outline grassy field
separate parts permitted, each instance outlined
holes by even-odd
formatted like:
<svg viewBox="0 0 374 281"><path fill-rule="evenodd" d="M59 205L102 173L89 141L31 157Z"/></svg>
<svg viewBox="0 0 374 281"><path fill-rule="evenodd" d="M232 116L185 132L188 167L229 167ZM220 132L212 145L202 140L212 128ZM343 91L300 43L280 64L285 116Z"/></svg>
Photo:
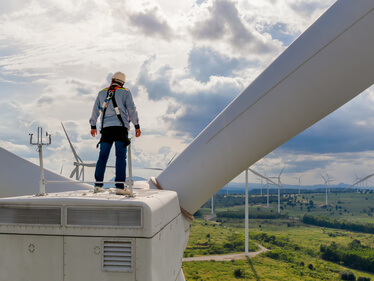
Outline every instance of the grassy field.
<svg viewBox="0 0 374 281"><path fill-rule="evenodd" d="M194 280L215 280L219 281L242 280L259 280L278 281L282 280L287 281L314 280L341 280L339 273L346 270L346 268L320 260L309 259L305 260L308 264L313 264L313 269L309 269L308 266L303 266L287 262L278 261L267 257L260 256L247 260L240 260L227 262L215 261L211 261L189 262L183 263L183 270L187 281ZM349 270L357 276L373 278L373 275L362 273L353 270ZM240 270L240 277L234 274Z"/></svg>
<svg viewBox="0 0 374 281"><path fill-rule="evenodd" d="M244 251L244 231L236 231L216 222L210 222L203 220L195 220L191 226L190 237L187 247L184 253L184 257L193 257L198 256L231 253L239 253ZM249 241L249 251L256 251L260 249L253 241Z"/></svg>
<svg viewBox="0 0 374 281"><path fill-rule="evenodd" d="M299 218L308 210L306 204L310 205L310 199L315 207L310 209L310 213L328 214L338 219L353 220L363 222L373 222L370 209L374 204L373 194L341 194L329 193L329 206L326 211L322 206L325 200L324 194L311 194L298 196L291 199L297 204L293 207L284 203L282 212L286 212L291 219L251 219L249 223L251 240L250 245L250 251L256 251L256 242L272 250L247 260L238 260L227 262L215 261L183 262L183 270L187 280L301 280L342 280L339 274L345 271L351 271L356 277L367 277L374 281L374 274L362 272L344 267L321 259L319 251L320 245L329 245L333 242L343 245L347 245L355 239L359 240L362 245L374 247L374 235L305 225L301 223ZM213 253L219 245L223 246L234 238L238 240L244 237L244 219L220 218L218 223L197 218L192 225L190 239L184 256L197 256ZM249 213L264 212L275 213L278 206L273 202L270 209L261 205L251 205ZM270 243L258 240L254 241L261 234L268 237L273 236L278 243ZM244 208L242 205L230 208L217 208L217 212L221 211ZM203 214L209 211L201 210ZM212 244L216 248L210 249Z"/></svg>

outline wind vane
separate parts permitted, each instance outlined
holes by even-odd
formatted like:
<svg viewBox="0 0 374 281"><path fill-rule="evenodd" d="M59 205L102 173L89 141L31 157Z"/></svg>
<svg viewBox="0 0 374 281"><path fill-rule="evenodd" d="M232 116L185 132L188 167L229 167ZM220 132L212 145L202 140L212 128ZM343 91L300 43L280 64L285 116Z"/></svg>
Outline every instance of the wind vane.
<svg viewBox="0 0 374 281"><path fill-rule="evenodd" d="M29 134L30 136L30 145L37 145L38 147L37 151L39 152L40 172L40 190L38 195L40 196L44 196L45 194L45 183L44 174L43 161L42 146L45 145L50 145L51 143L51 135L46 132L46 137L48 138L48 142L47 143L43 143L43 133L42 135L43 129L40 127L38 127L37 140L38 141L34 142L32 141L33 137L33 134Z"/></svg>

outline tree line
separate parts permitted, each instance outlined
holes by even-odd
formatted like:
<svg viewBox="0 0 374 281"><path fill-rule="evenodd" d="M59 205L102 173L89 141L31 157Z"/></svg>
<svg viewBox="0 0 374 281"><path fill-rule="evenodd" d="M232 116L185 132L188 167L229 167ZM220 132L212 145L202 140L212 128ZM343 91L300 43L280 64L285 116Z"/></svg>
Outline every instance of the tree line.
<svg viewBox="0 0 374 281"><path fill-rule="evenodd" d="M229 218L244 219L245 217L245 211L246 210L242 209L241 210L225 211L217 211L215 215L219 218ZM249 218L254 219L273 219L284 218L288 218L288 214L268 213L262 213L258 212L256 213L251 213L249 214Z"/></svg>
<svg viewBox="0 0 374 281"><path fill-rule="evenodd" d="M366 224L359 223L349 222L342 220L332 219L328 217L324 216L316 216L308 214L304 214L302 221L303 223L318 226L330 228L340 229L359 232L368 233L374 234L374 223L364 223Z"/></svg>
<svg viewBox="0 0 374 281"><path fill-rule="evenodd" d="M326 260L346 266L354 269L366 271L374 273L374 249L370 247L361 245L361 242L355 238L348 246L343 246L334 242L327 246L322 244L320 247L321 257Z"/></svg>

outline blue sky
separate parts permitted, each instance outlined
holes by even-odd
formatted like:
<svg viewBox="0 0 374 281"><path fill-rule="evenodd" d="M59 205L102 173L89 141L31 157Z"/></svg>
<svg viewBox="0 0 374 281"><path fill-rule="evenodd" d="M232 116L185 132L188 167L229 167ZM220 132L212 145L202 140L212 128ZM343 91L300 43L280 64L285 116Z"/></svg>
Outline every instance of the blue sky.
<svg viewBox="0 0 374 281"><path fill-rule="evenodd" d="M63 174L69 175L72 169L73 157L59 122L64 123L80 157L88 162L96 161L98 153L95 147L98 140L90 138L88 121L97 92L108 84L110 76L118 70L127 74L126 86L132 91L139 113L143 136L134 141L134 174L145 177L157 176L157 171L143 169L147 167L164 167L175 154L181 152L206 125L264 70L267 66L335 1L331 0L260 0L254 1L215 0L197 1L81 0L14 0L0 2L0 96L2 103L0 130L0 146L37 163L35 147L29 147L29 133L36 133L38 125L52 134L52 145L45 149L45 167L59 172L63 165ZM320 173L327 173L337 182L353 183L355 175L362 176L373 173L374 161L374 92L372 87L330 115L271 153L252 167L259 172L276 176L285 164L283 183L297 184L297 177L302 176L303 184L323 184ZM244 177L240 176L234 181L242 181ZM106 177L114 176L111 170ZM93 175L93 170L85 173Z"/></svg>

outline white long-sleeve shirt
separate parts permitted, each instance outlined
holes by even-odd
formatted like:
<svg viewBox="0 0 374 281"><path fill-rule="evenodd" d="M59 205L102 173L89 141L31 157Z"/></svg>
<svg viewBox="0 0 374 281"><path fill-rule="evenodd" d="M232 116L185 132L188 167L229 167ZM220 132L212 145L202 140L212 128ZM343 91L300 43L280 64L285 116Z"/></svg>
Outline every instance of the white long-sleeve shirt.
<svg viewBox="0 0 374 281"><path fill-rule="evenodd" d="M115 92L115 99L122 118L125 126L129 131L130 127L130 122L132 122L136 127L139 126L139 120L137 111L130 90L126 88L118 88ZM99 92L93 107L92 113L91 117L89 121L92 128L96 128L97 119L100 115L100 108L107 96L108 87ZM120 121L116 114L112 101L109 102L104 118L104 127L122 126Z"/></svg>

